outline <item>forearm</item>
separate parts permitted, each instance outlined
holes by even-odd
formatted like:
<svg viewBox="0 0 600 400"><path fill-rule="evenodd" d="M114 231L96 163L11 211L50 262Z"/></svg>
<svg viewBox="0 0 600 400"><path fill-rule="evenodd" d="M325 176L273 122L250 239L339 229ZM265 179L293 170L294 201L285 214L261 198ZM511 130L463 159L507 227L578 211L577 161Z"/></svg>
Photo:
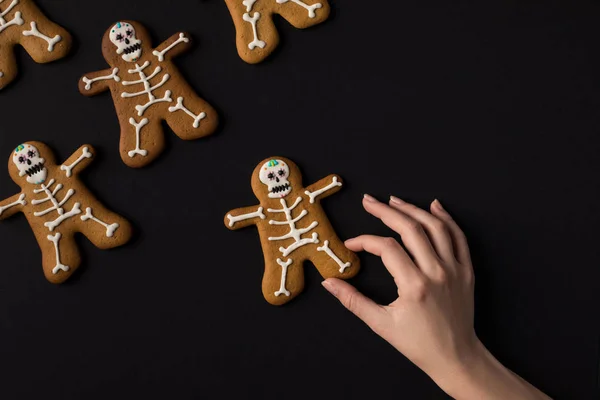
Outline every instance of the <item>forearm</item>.
<svg viewBox="0 0 600 400"><path fill-rule="evenodd" d="M483 399L490 400L517 399L530 400L546 400L550 398L501 364L482 344L478 342L478 348L475 356L463 361L454 368L439 376L431 375L434 380L447 394L459 400Z"/></svg>

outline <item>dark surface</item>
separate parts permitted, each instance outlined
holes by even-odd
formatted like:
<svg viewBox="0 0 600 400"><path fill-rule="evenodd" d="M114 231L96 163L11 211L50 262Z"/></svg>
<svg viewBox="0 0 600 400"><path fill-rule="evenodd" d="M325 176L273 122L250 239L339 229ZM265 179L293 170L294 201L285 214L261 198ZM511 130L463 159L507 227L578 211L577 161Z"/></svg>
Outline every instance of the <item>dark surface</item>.
<svg viewBox="0 0 600 400"><path fill-rule="evenodd" d="M456 217L469 237L476 266L476 331L499 360L557 399L597 399L598 393L600 254L598 245L600 140L600 2L539 2L334 1L331 21L302 32L278 19L283 45L266 63L248 66L237 57L232 20L223 1L112 1L38 0L49 16L72 32L78 45L68 59L40 67L19 49L20 78L0 94L1 125L0 152L8 158L13 147L26 140L45 140L63 161L84 142L94 144L99 155L83 178L102 201L134 223L139 234L130 245L113 251L99 251L82 238L84 265L69 283L55 287L44 280L38 247L23 215L0 223L3 276L0 282L0 399L216 398L302 399L307 398L361 399L370 398L438 399L447 398L426 376L342 307L321 287L318 272L307 264L305 293L281 309L268 305L261 295L262 254L255 229L230 232L222 225L223 214L235 207L257 204L250 187L250 174L258 161L275 154L292 158L303 170L306 185L335 172L348 182L344 190L323 203L341 238L367 233L390 235L388 229L360 208L364 191L384 199L392 193L424 207L437 196ZM198 45L176 62L195 89L219 110L223 122L217 136L185 143L167 131L168 150L153 166L140 170L128 169L118 157L118 122L109 94L89 99L77 93L77 79L84 73L106 68L100 49L101 34L118 19L135 19L147 25L157 44L181 29L190 32ZM394 300L395 286L378 259L362 254L363 270L352 283L382 303ZM0 176L0 197L8 197L18 190L6 172Z"/></svg>

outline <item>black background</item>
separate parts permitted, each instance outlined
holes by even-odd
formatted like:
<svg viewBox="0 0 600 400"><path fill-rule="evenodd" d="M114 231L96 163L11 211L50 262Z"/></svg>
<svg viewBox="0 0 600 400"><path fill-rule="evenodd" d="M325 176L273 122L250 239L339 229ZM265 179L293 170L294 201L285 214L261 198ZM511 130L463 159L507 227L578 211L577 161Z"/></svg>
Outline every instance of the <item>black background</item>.
<svg viewBox="0 0 600 400"><path fill-rule="evenodd" d="M556 398L591 399L598 397L599 288L600 55L600 3L596 1L345 1L333 0L331 20L302 32L277 19L283 45L265 63L247 66L236 54L232 21L223 0L119 1L38 0L46 14L72 32L77 42L70 58L38 66L19 48L20 79L0 93L0 152L8 157L15 146L26 140L44 140L63 161L83 143L94 144L99 155L84 175L85 182L109 207L133 221L138 234L127 247L101 252L81 237L84 265L68 283L55 287L44 280L38 247L23 215L0 223L1 262L0 297L0 397L4 399L211 398L374 398L441 399L446 397L426 376L347 311L321 287L317 270L306 264L306 291L288 306L269 306L261 295L262 254L255 228L230 233L221 220L229 209L257 203L250 188L250 173L261 159L275 155L289 156L302 168L306 185L334 172L346 179L346 188L323 204L342 239L365 233L391 235L387 228L360 207L365 191L384 200L391 193L425 207L436 197L452 212L469 237L476 266L476 327L479 337L502 362ZM152 32L155 46L178 31L189 31L197 46L176 62L196 90L218 109L223 122L216 136L184 143L167 130L168 149L158 161L143 170L127 169L118 155L119 126L109 94L87 99L77 92L78 79L83 73L108 68L99 50L102 33L118 19L140 20ZM351 282L381 303L394 300L395 285L377 258L361 254L364 270ZM0 176L0 198L12 196L17 189L6 173Z"/></svg>

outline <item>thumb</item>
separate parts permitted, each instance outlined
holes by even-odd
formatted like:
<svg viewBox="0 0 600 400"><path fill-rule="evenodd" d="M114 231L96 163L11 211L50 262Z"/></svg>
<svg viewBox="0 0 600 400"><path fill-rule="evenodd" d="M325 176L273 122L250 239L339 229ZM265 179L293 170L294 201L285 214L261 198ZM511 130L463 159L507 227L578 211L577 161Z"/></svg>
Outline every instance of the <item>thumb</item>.
<svg viewBox="0 0 600 400"><path fill-rule="evenodd" d="M377 333L381 331L387 320L388 315L386 310L381 306L377 304L372 300L361 293L354 287L348 283L342 280L334 278L329 278L322 282L322 285L333 295L350 311L369 326L371 329Z"/></svg>

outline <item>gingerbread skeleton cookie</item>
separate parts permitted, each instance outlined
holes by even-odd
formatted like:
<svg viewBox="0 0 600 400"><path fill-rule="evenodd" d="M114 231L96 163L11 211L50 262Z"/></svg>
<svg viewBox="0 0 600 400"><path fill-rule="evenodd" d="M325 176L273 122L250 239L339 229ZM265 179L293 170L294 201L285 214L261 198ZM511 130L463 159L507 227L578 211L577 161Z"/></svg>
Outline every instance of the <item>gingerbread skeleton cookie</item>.
<svg viewBox="0 0 600 400"><path fill-rule="evenodd" d="M268 302L274 305L280 305L286 303L302 292L304 286L303 261L311 261L316 267L324 278L336 277L344 279L353 277L359 271L359 259L354 253L347 249L337 236L319 203L321 199L339 191L342 185L341 179L335 175L329 176L306 188L302 187L302 178L298 167L288 159L278 157L263 161L254 171L252 177L252 187L256 197L261 201L259 205L232 210L224 218L225 225L232 230L243 228L252 225L257 225L265 260L265 271L262 285L263 295Z"/></svg>
<svg viewBox="0 0 600 400"><path fill-rule="evenodd" d="M0 90L14 80L17 75L17 65L14 50L15 45L21 45L34 60L39 63L47 63L65 57L69 52L71 45L71 37L67 31L48 19L39 9L32 0L0 0Z"/></svg>
<svg viewBox="0 0 600 400"><path fill-rule="evenodd" d="M197 139L212 134L217 126L217 115L213 108L205 101L198 96L180 74L172 59L190 47L190 38L184 33L176 34L155 49L151 47L150 36L141 24L130 21L122 21L113 26L105 33L102 44L103 55L111 69L86 74L80 81L79 90L83 95L92 96L110 89L118 116L121 130L120 151L122 160L130 167L143 167L152 162L162 151L165 145L162 121L166 121L175 134L185 140Z"/></svg>
<svg viewBox="0 0 600 400"><path fill-rule="evenodd" d="M329 17L330 9L327 0L225 0L232 16L237 34L236 43L239 55L244 61L253 64L261 62L273 52L279 43L279 37L273 21L273 14L279 14L296 28L303 29L321 23Z"/></svg>
<svg viewBox="0 0 600 400"><path fill-rule="evenodd" d="M124 244L131 238L131 226L126 220L105 208L78 179L79 172L89 165L94 154L93 148L88 145L83 146L61 165L56 164L51 150L43 143L29 142L18 146L11 155L9 161L9 173L14 182L21 187L21 192L5 200L0 202L0 220L7 218L18 212L24 213L34 233L42 252L43 271L46 277L51 283L63 283L80 266L81 258L74 237L75 233L82 233L96 246L101 249L110 249Z"/></svg>

